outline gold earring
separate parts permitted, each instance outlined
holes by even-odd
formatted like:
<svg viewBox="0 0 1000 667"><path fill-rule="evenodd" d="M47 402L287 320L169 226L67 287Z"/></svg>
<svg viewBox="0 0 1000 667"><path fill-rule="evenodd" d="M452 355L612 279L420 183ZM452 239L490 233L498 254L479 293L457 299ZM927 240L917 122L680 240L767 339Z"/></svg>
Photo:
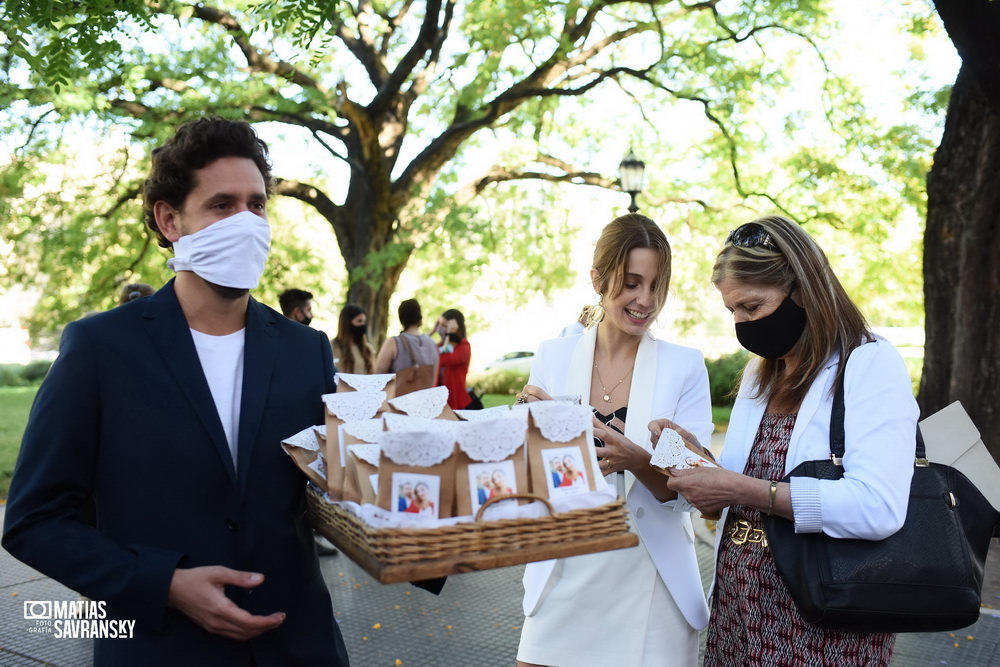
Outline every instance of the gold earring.
<svg viewBox="0 0 1000 667"><path fill-rule="evenodd" d="M589 319L591 323L596 324L600 323L603 319L605 315L605 310L602 304L603 298L603 293L597 293L597 304L591 307L589 313Z"/></svg>

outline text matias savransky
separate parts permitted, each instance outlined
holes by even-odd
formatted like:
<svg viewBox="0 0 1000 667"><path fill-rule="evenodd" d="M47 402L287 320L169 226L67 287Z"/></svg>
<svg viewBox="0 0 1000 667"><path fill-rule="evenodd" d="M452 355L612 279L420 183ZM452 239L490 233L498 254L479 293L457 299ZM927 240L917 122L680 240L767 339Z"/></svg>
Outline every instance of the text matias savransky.
<svg viewBox="0 0 1000 667"><path fill-rule="evenodd" d="M29 632L40 634L51 634L58 638L80 638L125 639L132 638L136 621L129 619L107 619L106 605L105 601L76 600L74 601L24 601L24 618L34 623L29 628Z"/></svg>

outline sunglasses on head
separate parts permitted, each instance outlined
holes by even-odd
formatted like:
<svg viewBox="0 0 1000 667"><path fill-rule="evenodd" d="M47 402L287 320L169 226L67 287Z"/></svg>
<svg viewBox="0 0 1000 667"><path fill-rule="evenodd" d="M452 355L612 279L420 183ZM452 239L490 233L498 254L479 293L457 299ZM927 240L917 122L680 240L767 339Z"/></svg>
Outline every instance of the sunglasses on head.
<svg viewBox="0 0 1000 667"><path fill-rule="evenodd" d="M763 247L777 252L777 247L774 243L770 233L762 226L759 223L751 222L742 225L730 233L727 238L726 243L737 247L746 248Z"/></svg>

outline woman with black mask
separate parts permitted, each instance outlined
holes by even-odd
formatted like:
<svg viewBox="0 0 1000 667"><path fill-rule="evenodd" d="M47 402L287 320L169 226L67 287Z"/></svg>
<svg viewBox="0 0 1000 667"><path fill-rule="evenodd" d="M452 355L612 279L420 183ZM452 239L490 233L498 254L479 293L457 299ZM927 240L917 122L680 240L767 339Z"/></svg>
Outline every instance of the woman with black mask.
<svg viewBox="0 0 1000 667"><path fill-rule="evenodd" d="M449 391L448 404L452 409L466 409L472 401L466 386L466 381L471 358L471 347L466 334L464 314L456 309L449 309L442 314L437 323L436 332L441 338L440 349L439 380L438 385L447 387Z"/></svg>
<svg viewBox="0 0 1000 667"><path fill-rule="evenodd" d="M367 312L359 306L354 304L347 304L340 313L337 336L331 341L334 359L334 364L338 372L353 374L370 374L374 372L374 351L367 339Z"/></svg>
<svg viewBox="0 0 1000 667"><path fill-rule="evenodd" d="M882 540L898 530L906 517L918 413L906 365L896 349L872 330L831 269L824 252L798 224L779 216L768 216L740 226L731 233L717 259L712 278L734 320L737 338L754 356L743 372L718 468L701 467L673 471L667 484L708 516L725 509L717 529L717 570L704 661L705 666L772 664L866 667L890 663L894 640L893 634L837 631L808 624L798 612L776 568L762 525L762 514L776 514L794 522L796 533L823 533L836 538ZM831 411L835 386L842 377L845 390L845 446L843 479L827 480L805 477L782 478L802 461L829 458Z"/></svg>

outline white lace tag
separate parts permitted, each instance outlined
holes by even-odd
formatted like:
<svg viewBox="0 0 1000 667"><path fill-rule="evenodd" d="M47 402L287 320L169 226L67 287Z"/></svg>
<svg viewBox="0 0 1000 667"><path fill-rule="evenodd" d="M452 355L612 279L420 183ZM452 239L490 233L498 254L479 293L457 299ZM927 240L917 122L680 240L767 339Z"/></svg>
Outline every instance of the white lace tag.
<svg viewBox="0 0 1000 667"><path fill-rule="evenodd" d="M383 417L386 429L392 431L428 431L448 434L454 439L453 430L459 422L453 420L435 419L390 413L384 413Z"/></svg>
<svg viewBox="0 0 1000 667"><path fill-rule="evenodd" d="M380 446L377 444L356 444L347 446L347 451L359 459L373 466L378 467L380 458Z"/></svg>
<svg viewBox="0 0 1000 667"><path fill-rule="evenodd" d="M366 392L371 392L384 391L388 383L395 378L395 374L375 374L371 375L357 374L337 373L335 379L338 383L342 382L357 391Z"/></svg>
<svg viewBox="0 0 1000 667"><path fill-rule="evenodd" d="M382 449L382 453L396 464L426 467L430 467L440 464L453 454L455 446L453 437L447 432L417 431L385 431L380 434L379 443Z"/></svg>
<svg viewBox="0 0 1000 667"><path fill-rule="evenodd" d="M508 405L500 405L479 410L454 410L455 414L465 421L474 421L489 420L511 415L512 411Z"/></svg>
<svg viewBox="0 0 1000 667"><path fill-rule="evenodd" d="M468 422L459 422L455 430L456 436L459 446L473 461L494 462L509 458L525 442L527 425L522 419L509 417L497 419Z"/></svg>
<svg viewBox="0 0 1000 667"><path fill-rule="evenodd" d="M344 433L348 434L366 443L373 443L377 442L379 433L384 431L382 418L375 418L359 421L345 423L343 427Z"/></svg>
<svg viewBox="0 0 1000 667"><path fill-rule="evenodd" d="M669 428L663 428L651 458L650 465L659 468L668 468L685 469L699 466L718 467L713 463L689 448L678 432Z"/></svg>
<svg viewBox="0 0 1000 667"><path fill-rule="evenodd" d="M440 386L412 392L389 400L389 404L407 415L428 418L434 418L440 415L446 405L448 397L448 387Z"/></svg>
<svg viewBox="0 0 1000 667"><path fill-rule="evenodd" d="M531 415L535 424L546 439L553 442L568 442L585 432L592 423L593 414L589 406L577 405L559 401L536 401L528 404Z"/></svg>
<svg viewBox="0 0 1000 667"><path fill-rule="evenodd" d="M283 440L281 444L286 444L290 446L312 451L319 451L319 444L313 429L316 427L309 427Z"/></svg>
<svg viewBox="0 0 1000 667"><path fill-rule="evenodd" d="M327 411L332 415L344 422L358 421L373 418L386 400L386 392L382 391L374 392L356 392L341 392L322 395Z"/></svg>

